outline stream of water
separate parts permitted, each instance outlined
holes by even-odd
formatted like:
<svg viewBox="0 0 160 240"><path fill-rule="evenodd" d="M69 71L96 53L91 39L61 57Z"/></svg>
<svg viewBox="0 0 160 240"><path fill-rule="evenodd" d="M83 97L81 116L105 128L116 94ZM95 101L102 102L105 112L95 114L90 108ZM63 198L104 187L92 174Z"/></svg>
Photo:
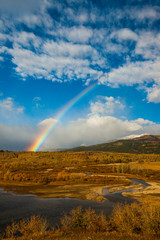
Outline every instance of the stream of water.
<svg viewBox="0 0 160 240"><path fill-rule="evenodd" d="M59 223L60 219L64 216L65 213L69 213L72 209L78 207L76 206L81 206L85 209L89 207L95 209L96 213L103 211L106 216L109 216L112 212L114 205L119 202L122 203L131 203L137 200L122 196L122 193L125 192L133 191L134 188L133 185L141 184L142 184L142 189L146 188L149 184L142 180L138 179L131 179L133 182L130 189L116 192L112 193L108 193L108 189L103 189L103 196L108 199L100 203L95 202L86 200L82 200L67 198L38 198L34 195L17 194L11 191L4 191L3 188L0 188L0 228L3 228L14 220L19 220L23 218L29 217L33 215L40 215L47 218L49 222L55 225Z"/></svg>

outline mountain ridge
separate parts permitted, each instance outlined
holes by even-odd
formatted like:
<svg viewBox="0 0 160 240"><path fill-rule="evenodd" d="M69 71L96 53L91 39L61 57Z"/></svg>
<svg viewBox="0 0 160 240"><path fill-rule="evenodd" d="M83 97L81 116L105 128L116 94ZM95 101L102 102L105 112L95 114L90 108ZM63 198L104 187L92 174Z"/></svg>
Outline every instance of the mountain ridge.
<svg viewBox="0 0 160 240"><path fill-rule="evenodd" d="M146 134L139 137L136 137L132 139L121 139L114 141L106 143L104 143L88 146L81 146L70 149L68 150L71 151L77 152L80 151L103 151L110 152L129 153L141 153L152 154L152 153L156 154L160 154L160 135L146 135Z"/></svg>

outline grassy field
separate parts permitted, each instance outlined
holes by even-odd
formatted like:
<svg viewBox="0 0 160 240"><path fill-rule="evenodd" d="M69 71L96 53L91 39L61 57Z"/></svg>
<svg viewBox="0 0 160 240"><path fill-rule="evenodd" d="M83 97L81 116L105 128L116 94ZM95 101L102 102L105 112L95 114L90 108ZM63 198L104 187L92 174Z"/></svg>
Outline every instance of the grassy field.
<svg viewBox="0 0 160 240"><path fill-rule="evenodd" d="M145 190L141 189L141 185L136 185L133 192L123 194L130 197L138 199L139 203L123 206L117 205L114 210L108 221L103 214L97 215L92 209L84 211L79 208L72 211L69 216L64 216L59 227L55 228L47 224L47 220L41 219L41 216L34 216L30 219L25 219L19 222L14 223L6 229L0 239L8 239L12 240L19 239L36 239L85 239L89 240L117 239L121 240L126 239L160 239L160 205L158 204L160 201L160 155L156 154L136 154L122 153L100 152L39 152L35 153L31 152L6 152L0 151L0 185L6 190L11 190L21 193L33 193L40 197L66 197L82 199L86 199L94 201L100 201L104 200L102 193L103 187L109 187L110 192L129 188L131 182L128 178L137 178L142 179L151 184Z"/></svg>
<svg viewBox="0 0 160 240"><path fill-rule="evenodd" d="M138 177L146 180L152 182L156 181L157 185L160 180L160 156L155 154L139 154L117 153L95 152L81 152L77 153L73 152L36 152L38 153L30 152L0 152L0 185L4 187L4 189L8 190L12 189L14 191L16 185L16 192L25 193L30 193L35 194L39 197L69 197L99 201L103 201L102 192L103 187L128 186L131 182L128 177ZM160 194L156 190L153 194ZM158 184L156 188L160 188Z"/></svg>

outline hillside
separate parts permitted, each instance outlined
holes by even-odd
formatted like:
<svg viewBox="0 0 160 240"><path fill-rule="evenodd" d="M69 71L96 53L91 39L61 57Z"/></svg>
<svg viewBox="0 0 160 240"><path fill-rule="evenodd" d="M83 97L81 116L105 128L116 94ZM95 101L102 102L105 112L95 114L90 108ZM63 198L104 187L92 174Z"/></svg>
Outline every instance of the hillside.
<svg viewBox="0 0 160 240"><path fill-rule="evenodd" d="M100 144L89 146L84 146L76 147L69 150L77 152L80 151L106 151L110 152L129 153L152 153L159 154L160 152L160 136L158 135L144 135L142 136L137 138L124 140L118 140L113 142Z"/></svg>

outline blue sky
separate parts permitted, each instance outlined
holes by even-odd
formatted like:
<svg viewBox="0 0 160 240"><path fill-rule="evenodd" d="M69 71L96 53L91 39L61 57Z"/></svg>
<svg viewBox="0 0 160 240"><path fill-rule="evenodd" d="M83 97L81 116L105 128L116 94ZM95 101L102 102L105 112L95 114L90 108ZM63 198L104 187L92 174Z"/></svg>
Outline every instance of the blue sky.
<svg viewBox="0 0 160 240"><path fill-rule="evenodd" d="M91 84L97 83L97 87L86 95L71 108L61 120L42 146L42 150L48 150L83 145L87 145L105 142L131 135L138 135L143 133L160 134L160 33L159 29L160 23L160 0L148 1L140 1L80 0L68 0L64 1L48 0L13 0L0 0L0 149L17 150L25 150L39 135L49 122L55 118L58 111L68 102Z"/></svg>

